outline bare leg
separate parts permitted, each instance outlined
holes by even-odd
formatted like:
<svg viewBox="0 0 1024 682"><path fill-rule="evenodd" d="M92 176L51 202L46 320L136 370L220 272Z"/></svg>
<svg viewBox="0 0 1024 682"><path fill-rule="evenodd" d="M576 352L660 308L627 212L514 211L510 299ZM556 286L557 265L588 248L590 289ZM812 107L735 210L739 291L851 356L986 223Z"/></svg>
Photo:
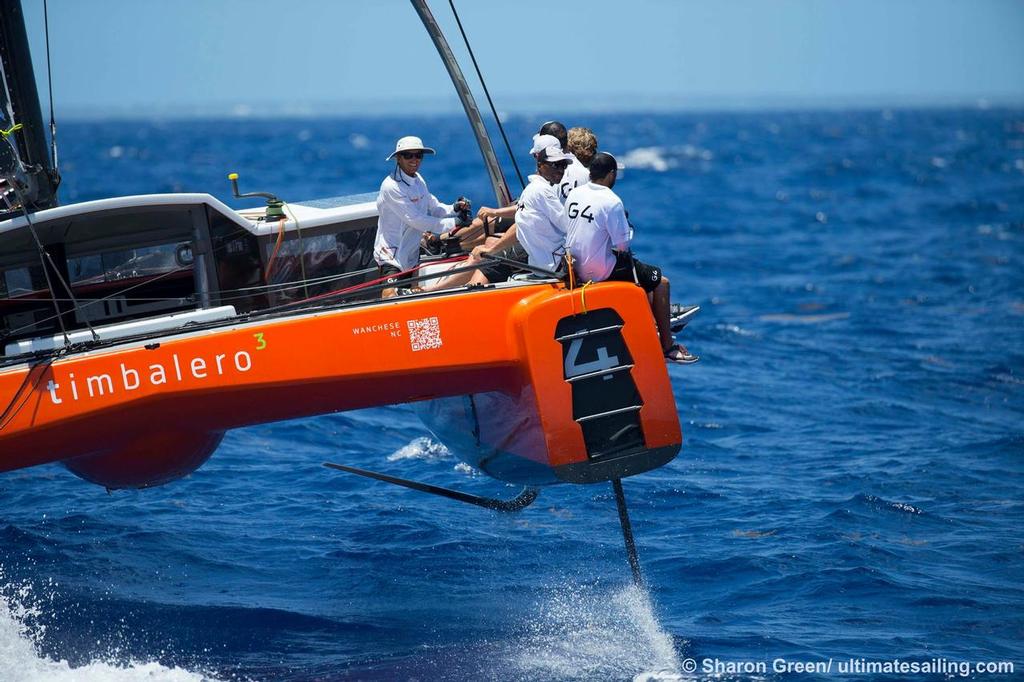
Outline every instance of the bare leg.
<svg viewBox="0 0 1024 682"><path fill-rule="evenodd" d="M459 238L461 246L463 250L471 250L475 247L485 243L485 236L483 228L483 221L478 218L473 220L470 225L460 230L457 234Z"/></svg>
<svg viewBox="0 0 1024 682"><path fill-rule="evenodd" d="M436 283L423 287L423 291L428 292L438 291L443 289L456 287L468 283L470 279L475 271L467 271L445 276L439 279ZM458 267L468 266L476 264L470 259L453 265L450 269Z"/></svg>
<svg viewBox="0 0 1024 682"><path fill-rule="evenodd" d="M683 344L675 342L671 329L670 283L667 277L663 276L661 281L649 298L657 326L663 351L668 358L668 353L674 346L678 346L678 350L674 352L673 356L681 355L679 359L672 359L676 362L682 361L687 364L697 361ZM687 360L686 356L690 356Z"/></svg>
<svg viewBox="0 0 1024 682"><path fill-rule="evenodd" d="M469 282L469 286L480 285L485 285L490 283L486 276L479 270L473 272L472 277Z"/></svg>
<svg viewBox="0 0 1024 682"><path fill-rule="evenodd" d="M460 230L457 234L460 240L460 244L463 250L470 250L480 245L491 244L494 240L498 239L500 235L496 235L486 236L485 228L483 220L479 217L474 219L470 225ZM503 233L511 228L512 213L505 217L494 217L490 218L490 229L495 230L508 226L501 232Z"/></svg>
<svg viewBox="0 0 1024 682"><path fill-rule="evenodd" d="M434 284L423 288L424 291L434 291L464 285L468 283L473 283L472 278L476 271L468 270L467 271L445 276ZM473 249L469 257L464 261L452 265L450 269L479 265L483 260L482 253L485 251L490 252L499 241L499 237L487 237L483 244ZM486 284L488 280L484 279L476 282Z"/></svg>
<svg viewBox="0 0 1024 682"><path fill-rule="evenodd" d="M668 351L672 346L674 342L670 321L670 282L668 278L663 276L660 282L653 293L652 302L652 309L658 329L663 351Z"/></svg>

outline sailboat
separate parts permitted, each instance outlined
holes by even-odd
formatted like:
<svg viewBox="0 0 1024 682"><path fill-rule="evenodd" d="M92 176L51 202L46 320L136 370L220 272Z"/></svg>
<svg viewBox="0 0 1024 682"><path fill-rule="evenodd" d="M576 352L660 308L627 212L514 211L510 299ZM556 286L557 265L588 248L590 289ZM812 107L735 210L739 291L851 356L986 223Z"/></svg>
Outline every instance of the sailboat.
<svg viewBox="0 0 1024 682"><path fill-rule="evenodd" d="M647 298L639 286L609 282L581 288L553 273L532 271L505 283L383 299L372 252L378 215L372 194L291 205L265 193L266 208L236 211L208 194L153 194L58 205L55 157L48 150L19 0L0 0L4 135L0 153L0 472L57 462L87 481L112 489L162 485L195 471L216 449L226 431L249 425L380 405L417 402L424 418L460 457L492 477L528 487L513 501L491 500L334 464L336 468L506 511L521 509L536 496L535 487L553 484L614 482L622 515L626 514L620 479L660 467L678 455L682 439L673 394ZM425 1L412 0L455 84L478 141L499 205L508 205L512 199L474 98Z"/></svg>

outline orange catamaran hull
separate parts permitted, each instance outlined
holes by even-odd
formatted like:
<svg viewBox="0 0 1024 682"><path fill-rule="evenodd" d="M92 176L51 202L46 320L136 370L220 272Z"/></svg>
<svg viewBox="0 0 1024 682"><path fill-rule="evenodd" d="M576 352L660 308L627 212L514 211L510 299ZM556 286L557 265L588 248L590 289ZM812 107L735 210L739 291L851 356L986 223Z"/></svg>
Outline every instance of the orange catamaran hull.
<svg viewBox="0 0 1024 682"><path fill-rule="evenodd" d="M254 424L372 406L489 392L509 396L509 404L530 412L525 422L538 432L517 445L502 445L505 455L570 482L594 482L639 473L664 464L679 452L681 436L674 398L645 295L632 284L607 283L572 292L559 284L534 284L426 297L411 297L279 317L270 316L198 330L137 339L0 370L0 472L59 460L83 478L113 488L157 485L194 471L213 452L226 430ZM489 414L488 420L501 422L506 415ZM502 479L521 480L522 476L498 474ZM510 423L523 416L509 413Z"/></svg>

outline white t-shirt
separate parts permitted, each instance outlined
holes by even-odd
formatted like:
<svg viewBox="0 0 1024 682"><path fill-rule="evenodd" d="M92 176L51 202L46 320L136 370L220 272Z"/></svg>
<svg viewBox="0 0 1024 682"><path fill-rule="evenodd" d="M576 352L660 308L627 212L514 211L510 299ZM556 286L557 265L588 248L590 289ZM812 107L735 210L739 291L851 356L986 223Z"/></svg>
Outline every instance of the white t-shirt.
<svg viewBox="0 0 1024 682"><path fill-rule="evenodd" d="M610 276L616 261L612 248L628 249L630 238L630 230L621 199L609 188L595 183L588 183L571 190L566 202L566 211L568 222L566 246L575 260L575 270L582 280L603 281Z"/></svg>
<svg viewBox="0 0 1024 682"><path fill-rule="evenodd" d="M410 176L397 169L382 181L377 200L378 227L374 248L374 259L380 265L390 264L404 271L414 267L419 261L419 246L422 233L428 231L439 233L453 229L456 221L453 215L453 207L439 202L429 191L421 175Z"/></svg>
<svg viewBox="0 0 1024 682"><path fill-rule="evenodd" d="M519 198L515 219L517 239L529 257L529 264L537 267L556 270L564 249L566 230L566 220L564 208L558 196L558 187L550 183L539 175L529 175L529 182Z"/></svg>
<svg viewBox="0 0 1024 682"><path fill-rule="evenodd" d="M559 184L560 196L563 206L570 191L576 187L589 183L589 169L580 162L573 154L570 164L565 170L562 181Z"/></svg>

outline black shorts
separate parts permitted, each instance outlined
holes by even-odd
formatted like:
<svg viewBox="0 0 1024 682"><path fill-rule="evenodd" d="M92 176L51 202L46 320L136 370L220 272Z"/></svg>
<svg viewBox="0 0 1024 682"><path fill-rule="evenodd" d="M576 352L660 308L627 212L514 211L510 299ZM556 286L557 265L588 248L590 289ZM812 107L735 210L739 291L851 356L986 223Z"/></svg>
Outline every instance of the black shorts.
<svg viewBox="0 0 1024 682"><path fill-rule="evenodd" d="M390 285L395 284L403 280L407 280L411 278L413 273L409 272L399 275L402 271L397 267L391 264L385 264L381 265L378 265L379 276L387 278L383 284Z"/></svg>
<svg viewBox="0 0 1024 682"><path fill-rule="evenodd" d="M490 234L495 235L504 234L514 223L514 218L505 218L499 217L489 221L489 225L488 226Z"/></svg>
<svg viewBox="0 0 1024 682"><path fill-rule="evenodd" d="M519 269L508 263L496 261L490 261L485 258L484 263L478 270L492 283L507 281L511 276L525 270ZM527 264L529 259L528 255L519 243L493 254L500 257L517 262Z"/></svg>
<svg viewBox="0 0 1024 682"><path fill-rule="evenodd" d="M612 272L607 279L611 281L623 281L634 282L648 292L653 292L662 281L662 273L660 267L648 265L635 258L628 252L616 252L616 263Z"/></svg>

